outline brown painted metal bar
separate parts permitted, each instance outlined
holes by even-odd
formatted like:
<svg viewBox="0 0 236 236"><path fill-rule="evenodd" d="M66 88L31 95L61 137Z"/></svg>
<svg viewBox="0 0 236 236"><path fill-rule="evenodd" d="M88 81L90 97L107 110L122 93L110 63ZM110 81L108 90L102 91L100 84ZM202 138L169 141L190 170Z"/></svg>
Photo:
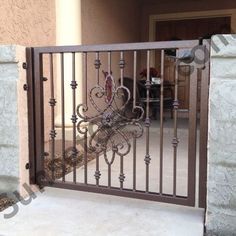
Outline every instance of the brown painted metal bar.
<svg viewBox="0 0 236 236"><path fill-rule="evenodd" d="M120 68L120 72L121 86L123 86L124 74L125 61L124 60L124 52L122 52L124 51L120 52L120 60L119 64Z"/></svg>
<svg viewBox="0 0 236 236"><path fill-rule="evenodd" d="M136 105L136 94L137 78L137 51L134 51L134 56L133 54L134 59L133 72L133 110L135 109ZM133 191L137 190L136 189L136 157L137 153L136 148L136 138L134 135L133 140Z"/></svg>
<svg viewBox="0 0 236 236"><path fill-rule="evenodd" d="M99 73L100 68L101 64L99 52L96 52L96 57L94 65L95 65L96 72L97 84L99 85L100 82Z"/></svg>
<svg viewBox="0 0 236 236"><path fill-rule="evenodd" d="M137 78L137 51L134 51L134 58L133 73L133 110L136 106L136 94Z"/></svg>
<svg viewBox="0 0 236 236"><path fill-rule="evenodd" d="M150 191L149 190L149 165L151 160L149 152L149 148L150 142L149 144L149 139L150 117L150 96L150 88L151 84L150 77L150 52L148 49L147 54L147 71L146 88L146 100L147 98L146 107L146 117L145 121L146 131L146 153L144 161L145 161L146 167L146 192Z"/></svg>
<svg viewBox="0 0 236 236"><path fill-rule="evenodd" d="M34 86L34 66L33 53L33 49L31 48L26 48L26 55L27 63L26 61L27 68L26 66L27 75L28 95L27 93L28 111L28 122L29 130L28 128L29 136L29 160L30 184L36 184L36 167L35 140L35 118L34 93L35 93Z"/></svg>
<svg viewBox="0 0 236 236"><path fill-rule="evenodd" d="M95 64L96 74L97 83L98 85L100 84L100 80L99 75L101 63L100 59L100 55L99 52L96 52L96 56L94 66ZM99 155L100 154L96 153L96 170L94 176L96 180L96 185L99 186L99 182L101 174L100 170L99 169ZM87 86L84 90L84 93L86 89L86 95L87 93Z"/></svg>
<svg viewBox="0 0 236 236"><path fill-rule="evenodd" d="M111 188L111 166L112 165L108 164L108 187Z"/></svg>
<svg viewBox="0 0 236 236"><path fill-rule="evenodd" d="M72 53L72 79L71 83L72 93L72 112L73 112L71 120L72 120L73 128L73 156L72 154L73 162L73 182L76 183L77 179L76 180L76 176L77 178L76 173L77 150L76 145L76 124L77 120L76 109L76 91L77 85L75 73L75 53Z"/></svg>
<svg viewBox="0 0 236 236"><path fill-rule="evenodd" d="M178 63L176 63L175 70L175 78L174 97L174 105L173 103L174 111L174 131L172 143L173 147L173 196L176 196L176 189L177 179L176 181L177 173L177 149L179 141L178 138L178 129L177 125L178 121L178 109L179 105L178 96L178 88L179 70Z"/></svg>
<svg viewBox="0 0 236 236"><path fill-rule="evenodd" d="M99 155L100 154L96 153L96 169L95 173L96 185L99 186L99 181L101 174L99 168Z"/></svg>
<svg viewBox="0 0 236 236"><path fill-rule="evenodd" d="M108 74L112 73L111 72L111 52L108 52Z"/></svg>
<svg viewBox="0 0 236 236"><path fill-rule="evenodd" d="M53 54L51 53L49 54L50 66L50 89L51 97L49 103L51 107L51 130L50 134L51 142L51 160L53 164L52 173L52 178L54 181L55 177L54 173L55 169L55 162L54 164L55 156L55 139L56 135L55 124L55 108L56 102L54 94L54 78L53 61Z"/></svg>
<svg viewBox="0 0 236 236"><path fill-rule="evenodd" d="M136 137L133 137L133 191L136 191L136 164L137 166L136 161Z"/></svg>
<svg viewBox="0 0 236 236"><path fill-rule="evenodd" d="M74 184L71 182L67 182L65 183L56 181L56 182L52 184L49 182L45 182L44 185L46 186L59 188L76 190L90 192L119 196L133 198L142 199L144 200L157 201L182 205L189 206L193 206L187 197L179 196L174 197L171 195L165 194L159 195L161 194L149 192L147 195L145 191L141 191L137 190L134 193L132 190L128 189L124 189L120 192L120 188L101 186L99 186L99 188L95 185L90 185L92 184L87 185L81 184L80 183Z"/></svg>
<svg viewBox="0 0 236 236"><path fill-rule="evenodd" d="M198 45L199 41L197 40L186 40L182 41L175 41L149 42L135 43L113 44L90 45L88 45L68 46L46 47L35 47L36 54L37 53L58 53L85 52L99 52L120 51L126 51L143 50L164 49L189 48L193 48L193 47Z"/></svg>
<svg viewBox="0 0 236 236"><path fill-rule="evenodd" d="M163 110L163 104L164 82L164 66L165 54L163 49L161 52L161 79L160 96L160 164L159 169L160 167L159 176L159 191L161 195L163 191L163 115L164 117Z"/></svg>
<svg viewBox="0 0 236 236"><path fill-rule="evenodd" d="M196 144L197 138L196 140L197 132L197 100L198 74L198 70L199 69L195 68L190 76L190 82L189 99L190 97L189 104L189 131L188 152L188 196L193 205L195 204L195 198L196 178Z"/></svg>
<svg viewBox="0 0 236 236"><path fill-rule="evenodd" d="M61 121L62 139L61 143L62 153L62 181L65 182L65 103L64 105L65 100L64 91L64 55L63 53L59 54L61 55L60 59L61 59L61 93Z"/></svg>
<svg viewBox="0 0 236 236"><path fill-rule="evenodd" d="M84 66L83 73L84 81L83 86L84 84L84 88L83 92L81 91L83 94L83 102L86 106L87 109L88 101L87 93L88 87L88 72L87 59L88 61L87 56L87 52L86 52L84 53L83 54L83 62ZM98 75L97 75L98 77L97 78L99 79L99 72L98 70Z"/></svg>
<svg viewBox="0 0 236 236"><path fill-rule="evenodd" d="M83 146L84 152L84 183L87 184L88 178L88 165L87 150L87 138L88 140L87 134L87 130L84 135L84 148Z"/></svg>
<svg viewBox="0 0 236 236"><path fill-rule="evenodd" d="M204 208L206 208L206 198L207 190L206 192L207 172L207 149L208 127L208 102L209 90L210 74L209 72L210 62L208 61L205 62L205 67L202 71L201 82L200 103L200 130L199 151L199 207ZM210 47L209 43L204 42L206 46L205 50L205 54L209 57Z"/></svg>
<svg viewBox="0 0 236 236"><path fill-rule="evenodd" d="M84 183L87 184L88 178L88 160L87 151L88 139L87 128L84 134L84 148L83 146L84 152ZM88 78L87 73L87 52L85 52L84 54L83 52L84 64L84 71L83 69L84 77L84 85L85 87L83 92L84 96L84 101L87 108L87 88L88 90L87 82Z"/></svg>
<svg viewBox="0 0 236 236"><path fill-rule="evenodd" d="M119 178L120 182L120 188L122 191L123 187L123 184L125 179L124 170L124 156L122 156L124 155L120 156L120 174Z"/></svg>
<svg viewBox="0 0 236 236"><path fill-rule="evenodd" d="M45 176L44 165L44 110L43 106L44 102L43 94L43 61L42 54L39 54L34 52L34 68L35 90L35 137L36 143L35 141L36 157L36 181L38 185L42 185L42 180Z"/></svg>

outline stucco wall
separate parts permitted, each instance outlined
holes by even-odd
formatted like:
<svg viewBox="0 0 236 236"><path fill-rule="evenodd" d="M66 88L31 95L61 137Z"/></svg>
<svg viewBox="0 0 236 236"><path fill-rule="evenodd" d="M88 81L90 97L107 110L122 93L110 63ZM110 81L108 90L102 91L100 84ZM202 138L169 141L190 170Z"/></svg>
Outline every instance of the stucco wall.
<svg viewBox="0 0 236 236"><path fill-rule="evenodd" d="M122 43L135 42L139 41L140 29L139 31L140 13L140 6L137 0L119 0L121 1L114 0L81 0L82 16L82 40L83 44L92 44L115 43Z"/></svg>
<svg viewBox="0 0 236 236"><path fill-rule="evenodd" d="M55 45L56 40L55 39L55 1L51 0L0 0L0 44L15 44L27 46L50 45Z"/></svg>
<svg viewBox="0 0 236 236"><path fill-rule="evenodd" d="M119 0L121 1L113 0L81 0L82 18L82 44L100 44L123 43L140 42L140 17L141 9L138 1L134 0ZM95 54L88 56L88 88L90 89L96 84L96 73L94 65ZM119 61L120 57L119 53L112 53L112 67L111 69L117 85L120 77ZM124 76L133 77L133 57L131 53L125 53L124 58L126 62ZM101 70L108 71L108 60L107 53L100 54L101 64ZM100 81L104 82L105 80L103 74L100 72ZM100 100L96 102L100 104Z"/></svg>
<svg viewBox="0 0 236 236"><path fill-rule="evenodd" d="M100 44L121 43L125 43L140 42L140 17L141 11L140 4L135 0L119 0L121 1L113 0L81 0L82 18L82 44ZM127 65L125 75L128 76L132 76L132 70L131 65L131 55L126 54L125 57ZM112 68L114 77L119 77L119 67L117 66ZM112 60L112 63L117 65L119 59L119 55L115 54ZM100 69L107 70L107 57L103 56L103 63L104 67ZM89 63L93 66L94 62L92 57Z"/></svg>
<svg viewBox="0 0 236 236"><path fill-rule="evenodd" d="M212 48L211 63L211 71L209 105L209 115L208 168L207 195L207 206L206 223L207 235L214 236L212 235L233 236L236 232L236 149L236 93L236 35L233 37L229 35L224 36L228 43L228 45L224 45L218 37L214 37L213 40L219 49L216 53Z"/></svg>

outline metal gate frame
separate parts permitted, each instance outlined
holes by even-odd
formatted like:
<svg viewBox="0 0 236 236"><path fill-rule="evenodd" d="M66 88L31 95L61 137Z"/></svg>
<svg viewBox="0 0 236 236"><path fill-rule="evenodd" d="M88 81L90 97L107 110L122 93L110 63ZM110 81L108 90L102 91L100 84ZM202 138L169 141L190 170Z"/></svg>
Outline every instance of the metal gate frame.
<svg viewBox="0 0 236 236"><path fill-rule="evenodd" d="M114 195L135 198L164 202L190 206L195 206L196 160L196 140L197 100L197 79L194 80L190 89L190 95L192 98L190 102L189 121L189 136L193 138L189 138L189 156L191 155L188 165L188 197L181 197L160 193L156 193L127 189L123 189L112 187L111 188L81 183L72 183L57 181L52 181L45 179L45 175L43 167L44 149L44 114L43 103L44 105L43 92L42 55L50 53L97 52L102 52L150 50L162 50L172 48L192 48L200 44L196 39L192 41L158 42L102 45L80 46L64 46L27 48L26 51L27 62L26 67L27 71L28 99L29 125L29 138L30 184L37 184L41 186L51 186L59 188L70 189ZM199 207L206 208L206 185L207 163L208 107L209 69L209 58L205 58L199 67L203 71L202 76L201 83L200 122L200 132L199 173ZM204 40L202 45L197 48L202 48L208 56L210 46L209 42ZM196 69L193 76L197 77L197 71Z"/></svg>

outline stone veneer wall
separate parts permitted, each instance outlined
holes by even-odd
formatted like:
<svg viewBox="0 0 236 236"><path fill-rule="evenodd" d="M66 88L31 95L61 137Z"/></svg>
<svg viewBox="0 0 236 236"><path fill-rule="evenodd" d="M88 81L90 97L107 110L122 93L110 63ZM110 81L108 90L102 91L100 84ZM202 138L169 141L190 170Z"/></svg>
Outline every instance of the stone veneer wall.
<svg viewBox="0 0 236 236"><path fill-rule="evenodd" d="M207 205L206 220L206 225L207 235L223 235L227 236L236 235L236 35L226 35L223 37L227 40L223 43L218 36L214 36L212 40L219 47L219 51L215 52L212 48L211 57L211 82L210 86L209 115L209 128L208 161ZM224 45L226 41L228 45Z"/></svg>
<svg viewBox="0 0 236 236"><path fill-rule="evenodd" d="M23 187L21 187L23 183L28 183L29 178L28 173L25 169L25 165L28 161L28 126L27 103L27 92L23 90L23 86L26 82L26 73L21 64L25 61L25 47L10 45L12 46L0 46L0 194L5 193L10 193L17 190L22 194Z"/></svg>

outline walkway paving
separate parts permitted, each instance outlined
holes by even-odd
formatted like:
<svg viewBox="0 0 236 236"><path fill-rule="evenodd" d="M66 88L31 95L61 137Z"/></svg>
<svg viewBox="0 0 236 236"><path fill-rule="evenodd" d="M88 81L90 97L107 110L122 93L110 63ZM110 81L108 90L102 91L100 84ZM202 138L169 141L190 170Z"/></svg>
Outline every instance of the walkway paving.
<svg viewBox="0 0 236 236"><path fill-rule="evenodd" d="M12 207L6 210L0 214L0 236L99 236L193 236L203 236L203 210L192 208L147 201L97 194L51 188L46 188L44 193L38 193L36 198L28 205L18 204L19 210L15 217L8 219L4 219L4 214L12 213Z"/></svg>

